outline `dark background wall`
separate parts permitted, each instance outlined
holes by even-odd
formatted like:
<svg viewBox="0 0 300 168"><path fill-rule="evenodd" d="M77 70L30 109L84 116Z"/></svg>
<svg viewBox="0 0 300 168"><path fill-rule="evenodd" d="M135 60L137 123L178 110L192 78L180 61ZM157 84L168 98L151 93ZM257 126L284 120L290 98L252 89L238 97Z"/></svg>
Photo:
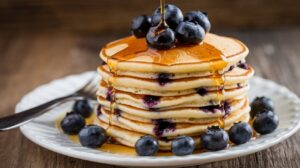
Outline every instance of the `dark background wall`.
<svg viewBox="0 0 300 168"><path fill-rule="evenodd" d="M113 33L121 33L128 32L132 18L140 14L151 14L154 9L159 5L159 0L63 0L0 0L0 31L26 31L30 32L37 31L54 31L59 30L71 32L96 33L110 32ZM198 9L208 12L213 26L213 31L217 30L236 29L240 30L259 29L265 29L283 27L291 27L300 25L300 0L167 0L167 2L176 4L185 12Z"/></svg>

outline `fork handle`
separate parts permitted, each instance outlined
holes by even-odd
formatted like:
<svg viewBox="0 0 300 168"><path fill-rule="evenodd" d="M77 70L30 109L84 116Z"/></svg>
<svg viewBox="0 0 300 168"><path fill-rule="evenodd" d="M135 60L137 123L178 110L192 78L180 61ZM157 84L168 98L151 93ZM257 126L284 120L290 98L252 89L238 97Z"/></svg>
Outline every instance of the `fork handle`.
<svg viewBox="0 0 300 168"><path fill-rule="evenodd" d="M81 96L73 95L69 95L63 97L52 100L48 102L32 108L30 109L25 110L18 113L1 118L0 119L0 132L2 131L6 131L11 129L16 128L30 121L34 118L39 116L56 107L63 103L74 100L80 100L84 98Z"/></svg>

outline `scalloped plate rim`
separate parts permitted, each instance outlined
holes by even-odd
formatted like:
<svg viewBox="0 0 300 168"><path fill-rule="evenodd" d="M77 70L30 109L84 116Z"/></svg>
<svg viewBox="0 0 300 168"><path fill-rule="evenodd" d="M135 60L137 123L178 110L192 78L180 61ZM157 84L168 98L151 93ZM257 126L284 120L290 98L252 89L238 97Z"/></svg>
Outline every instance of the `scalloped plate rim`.
<svg viewBox="0 0 300 168"><path fill-rule="evenodd" d="M253 153L263 150L279 143L293 135L300 127L299 117L295 126L288 130L284 136L277 137L273 138L268 138L272 140L259 145L255 145L247 150L233 150L237 147L215 152L208 152L199 154L195 154L182 157L177 156L149 157L137 157L106 153L101 151L99 154L78 151L71 148L66 147L62 147L56 144L48 144L43 141L40 141L31 131L27 129L27 125L21 126L20 129L24 136L33 142L45 148L58 153L71 157L84 160L95 162L121 166L129 166L146 167L153 166L157 167L164 166L183 166L201 164L229 159L247 155ZM27 98L32 94L40 90L44 87L50 87L56 82L63 82L69 78L80 78L84 76L90 76L97 72L91 71L79 74L67 76L63 78L54 80L47 84L41 85L25 95L17 105L16 108L16 113L22 109ZM297 109L296 109L295 113L299 113L300 107L300 101L297 95L292 92L286 88L272 81L255 76L252 80L270 84L287 92L289 96L295 99L294 102Z"/></svg>

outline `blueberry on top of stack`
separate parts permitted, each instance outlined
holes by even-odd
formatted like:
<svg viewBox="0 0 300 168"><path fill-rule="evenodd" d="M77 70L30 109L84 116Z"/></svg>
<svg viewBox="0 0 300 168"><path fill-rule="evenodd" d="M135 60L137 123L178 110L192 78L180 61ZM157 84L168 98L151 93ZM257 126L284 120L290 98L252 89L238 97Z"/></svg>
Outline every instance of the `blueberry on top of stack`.
<svg viewBox="0 0 300 168"><path fill-rule="evenodd" d="M100 52L100 57L106 64L98 67L98 72L102 76L96 96L101 107L98 117L100 126L106 129L107 134L121 144L135 148L138 155L145 156L154 155L158 151L170 151L179 156L190 154L197 148L202 148L210 150L220 150L227 147L229 140L237 144L245 143L251 138L252 130L248 124L250 108L247 93L249 88L248 82L254 73L253 68L244 62L248 54L248 48L240 40L208 33L211 27L207 14L199 11L191 11L183 15L180 9L174 5L166 4L164 12L157 8L152 16L142 15L134 19L131 29L134 36L123 38L105 45ZM231 133L226 133L232 126ZM165 13L163 19L160 12ZM220 119L225 124L219 124Z"/></svg>
<svg viewBox="0 0 300 168"><path fill-rule="evenodd" d="M147 42L149 47L157 49L170 49L176 45L197 44L202 42L204 38L206 33L210 31L211 25L206 12L192 11L183 16L182 12L177 6L170 4L165 4L165 23L161 23L161 16L160 7L155 10L151 17L145 15L141 15L135 18L132 23L131 31L133 35L137 38L142 38L146 37Z"/></svg>

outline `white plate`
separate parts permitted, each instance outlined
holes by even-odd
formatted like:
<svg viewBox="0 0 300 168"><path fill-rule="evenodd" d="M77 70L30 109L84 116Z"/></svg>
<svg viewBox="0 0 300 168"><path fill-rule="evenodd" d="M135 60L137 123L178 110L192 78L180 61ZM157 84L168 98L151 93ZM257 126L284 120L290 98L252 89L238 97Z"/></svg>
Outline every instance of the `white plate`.
<svg viewBox="0 0 300 168"><path fill-rule="evenodd" d="M251 88L249 93L250 99L252 99L257 96L266 96L271 98L275 103L275 108L278 115L280 123L278 129L274 132L270 134L262 136L245 144L232 147L225 150L214 152L209 152L191 155L183 157L171 156L149 157L135 157L108 153L83 147L70 141L66 135L61 133L55 126L54 122L57 117L71 108L72 103L68 103L51 111L44 115L21 127L22 133L30 140L39 145L52 151L76 158L96 162L114 165L131 166L155 166L159 167L166 166L180 166L195 165L233 158L249 154L265 149L286 139L296 132L300 126L300 102L298 97L293 93L284 87L277 84L271 81L263 79L259 77L254 77L251 82ZM41 86L24 96L17 106L15 111L18 112L37 105L57 97L65 95L74 91L85 83L95 72L87 72L82 74L70 76L62 79L56 80L48 84Z"/></svg>

